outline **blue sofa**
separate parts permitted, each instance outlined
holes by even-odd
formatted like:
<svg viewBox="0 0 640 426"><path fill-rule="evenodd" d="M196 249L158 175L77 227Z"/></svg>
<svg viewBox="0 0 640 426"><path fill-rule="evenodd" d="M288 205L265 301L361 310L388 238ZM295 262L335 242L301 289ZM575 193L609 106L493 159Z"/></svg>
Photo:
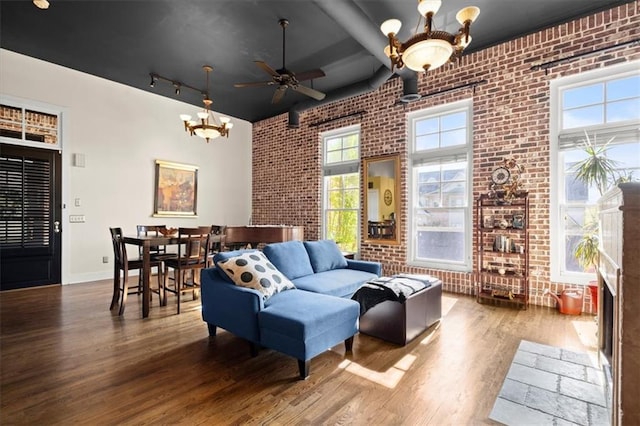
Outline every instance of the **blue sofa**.
<svg viewBox="0 0 640 426"><path fill-rule="evenodd" d="M258 347L267 347L294 357L298 360L301 378L308 377L310 359L342 341L350 351L354 335L358 330L359 304L349 298L363 283L382 274L381 263L346 259L332 240L308 241L292 241L267 245L261 253L256 250L240 250L218 253L214 258L214 267L204 269L201 274L202 317L208 326L210 335L214 337L218 326L250 342L252 356L257 355ZM254 275L261 273L251 269L252 258L258 262L252 267L259 271L270 269L261 275L270 279L264 279ZM266 265L259 257L263 255L269 261ZM277 280L268 283L272 276Z"/></svg>

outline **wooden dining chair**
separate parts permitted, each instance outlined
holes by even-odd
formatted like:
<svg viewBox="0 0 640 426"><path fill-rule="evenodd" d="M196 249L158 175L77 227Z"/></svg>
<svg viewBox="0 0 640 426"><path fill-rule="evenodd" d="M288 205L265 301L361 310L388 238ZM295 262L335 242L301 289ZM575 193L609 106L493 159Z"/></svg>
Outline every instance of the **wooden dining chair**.
<svg viewBox="0 0 640 426"><path fill-rule="evenodd" d="M178 236L181 241L178 247L178 256L164 260L163 285L163 300L165 305L167 302L167 291L176 294L177 298L177 313L180 313L181 294L186 291L192 291L194 301L199 295L199 271L208 266L208 257L210 250L210 244L211 226L203 226L205 227L185 228L179 228L178 232ZM173 269L173 277L170 276L169 269ZM174 285L170 285L172 281Z"/></svg>
<svg viewBox="0 0 640 426"><path fill-rule="evenodd" d="M137 284L133 292L128 285L128 271L138 269L142 272L143 264L142 258L134 259L129 259L127 254L126 245L122 237L123 235L121 228L109 228L111 234L114 253L114 284L112 300L109 310L113 310L119 304L119 315L123 315L128 294L142 294L142 288ZM154 292L158 294L160 305L162 305L162 298L163 294L161 290L162 286L162 262L158 260L151 260L151 268L157 267L158 285L157 290L150 288L150 292Z"/></svg>
<svg viewBox="0 0 640 426"><path fill-rule="evenodd" d="M210 250L207 261L207 267L213 266L213 257L218 253L225 250L225 235L226 225L211 225L211 233Z"/></svg>

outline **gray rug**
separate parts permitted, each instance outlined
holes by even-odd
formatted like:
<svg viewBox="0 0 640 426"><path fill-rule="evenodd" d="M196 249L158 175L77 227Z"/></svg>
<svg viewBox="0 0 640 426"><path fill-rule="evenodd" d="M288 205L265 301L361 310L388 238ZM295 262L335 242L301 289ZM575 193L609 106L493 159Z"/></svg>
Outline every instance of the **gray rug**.
<svg viewBox="0 0 640 426"><path fill-rule="evenodd" d="M587 353L580 353L522 340L489 417L493 420L508 425L567 425L571 424L604 426L609 424L609 415L606 405L603 374Z"/></svg>

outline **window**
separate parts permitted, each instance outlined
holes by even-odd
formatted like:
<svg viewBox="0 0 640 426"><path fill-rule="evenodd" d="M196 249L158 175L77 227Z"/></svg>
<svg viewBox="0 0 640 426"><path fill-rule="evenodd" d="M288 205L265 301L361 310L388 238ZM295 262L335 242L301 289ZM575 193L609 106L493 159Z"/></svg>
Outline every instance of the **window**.
<svg viewBox="0 0 640 426"><path fill-rule="evenodd" d="M467 271L471 270L471 211L470 207L471 187L470 183L472 146L471 127L471 101L464 101L415 113L409 116L411 151L411 193L410 202L412 206L410 214L410 263L415 265L450 270Z"/></svg>
<svg viewBox="0 0 640 426"><path fill-rule="evenodd" d="M36 105L33 109L20 105L22 102L16 101L14 105L10 100L4 101L0 106L0 138L4 142L41 148L56 149L60 149L60 112L43 105Z"/></svg>
<svg viewBox="0 0 640 426"><path fill-rule="evenodd" d="M360 157L359 144L360 130L358 126L341 129L323 134L324 166L323 226L324 232L324 238L334 240L343 251L358 252L359 219L360 213L360 182L359 169Z"/></svg>
<svg viewBox="0 0 640 426"><path fill-rule="evenodd" d="M615 162L615 172L608 182L609 189L620 178L638 180L640 176L640 76L636 66L625 65L615 69L609 68L562 79L552 82L552 119L551 123L552 139L551 156L552 162L551 211L551 270L552 280L577 284L585 284L594 277L590 270L585 271L574 255L576 246L587 228L597 228L598 218L596 203L602 194L596 186L588 187L581 181L575 179L576 171L574 165L585 158L584 144L587 140L600 146L607 144L607 157Z"/></svg>

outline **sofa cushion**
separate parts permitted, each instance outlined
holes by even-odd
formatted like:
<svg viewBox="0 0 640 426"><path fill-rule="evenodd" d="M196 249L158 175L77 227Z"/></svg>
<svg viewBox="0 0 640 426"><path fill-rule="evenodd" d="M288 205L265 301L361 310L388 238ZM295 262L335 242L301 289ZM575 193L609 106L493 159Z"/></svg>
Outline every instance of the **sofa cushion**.
<svg viewBox="0 0 640 426"><path fill-rule="evenodd" d="M242 249L238 250L221 252L216 253L213 258L214 265L219 268L221 267L217 264L221 261L227 260L227 259L238 256L244 253L253 252L258 251L255 249ZM221 272L220 275L224 280L230 283L235 284L233 280L225 273Z"/></svg>
<svg viewBox="0 0 640 426"><path fill-rule="evenodd" d="M286 242L276 243L270 244L264 247L263 251L271 263L290 280L300 277L313 274L314 272L307 252L304 245L301 241L288 241Z"/></svg>
<svg viewBox="0 0 640 426"><path fill-rule="evenodd" d="M262 252L256 251L242 253L237 256L218 261L218 267L228 275L236 285L255 289L261 292L265 300L273 295L282 291L295 288L294 284L289 280L273 266Z"/></svg>
<svg viewBox="0 0 640 426"><path fill-rule="evenodd" d="M302 277L292 280L296 288L307 291L345 298L350 298L361 285L365 282L378 277L376 274L352 269L336 269Z"/></svg>
<svg viewBox="0 0 640 426"><path fill-rule="evenodd" d="M306 241L303 243L308 253L312 267L315 273L336 269L347 268L347 263L346 259L337 245L334 240L320 240L318 241Z"/></svg>

